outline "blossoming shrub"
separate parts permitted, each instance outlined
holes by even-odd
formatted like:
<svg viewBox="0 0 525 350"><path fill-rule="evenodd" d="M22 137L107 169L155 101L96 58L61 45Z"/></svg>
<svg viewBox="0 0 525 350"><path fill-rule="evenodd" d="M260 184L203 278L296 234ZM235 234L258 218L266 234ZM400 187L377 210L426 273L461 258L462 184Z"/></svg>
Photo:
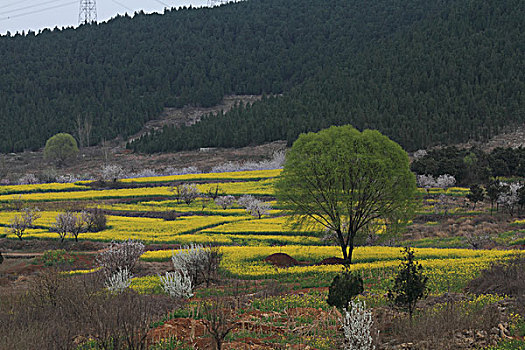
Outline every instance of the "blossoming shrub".
<svg viewBox="0 0 525 350"><path fill-rule="evenodd" d="M132 271L141 255L144 253L144 243L130 239L122 242L113 242L109 248L98 255L96 261L106 275L111 275L120 270L126 269L128 271Z"/></svg>
<svg viewBox="0 0 525 350"><path fill-rule="evenodd" d="M179 298L189 298L193 296L192 290L193 288L191 279L186 270L182 269L180 271L166 272L164 276L160 276L160 281L164 291L171 296Z"/></svg>
<svg viewBox="0 0 525 350"><path fill-rule="evenodd" d="M189 245L191 246L186 246L182 249L172 254L172 262L176 271L181 271L186 273L194 286L205 282L207 287L216 278L222 255L219 250L219 248L194 244Z"/></svg>
<svg viewBox="0 0 525 350"><path fill-rule="evenodd" d="M348 305L348 310L344 309L342 324L344 335L344 350L372 350L376 348L372 343L371 330L373 323L371 311L367 310L365 302L358 301L351 301Z"/></svg>
<svg viewBox="0 0 525 350"><path fill-rule="evenodd" d="M117 294L122 292L130 286L132 277L131 273L129 272L127 268L118 269L118 270L108 277L105 283L105 287L111 292Z"/></svg>

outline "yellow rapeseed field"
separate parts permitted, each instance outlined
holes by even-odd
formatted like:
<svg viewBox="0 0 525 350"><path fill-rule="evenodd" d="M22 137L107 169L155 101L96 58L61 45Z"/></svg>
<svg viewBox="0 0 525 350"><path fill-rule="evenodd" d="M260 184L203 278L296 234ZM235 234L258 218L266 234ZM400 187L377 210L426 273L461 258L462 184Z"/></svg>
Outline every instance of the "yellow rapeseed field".
<svg viewBox="0 0 525 350"><path fill-rule="evenodd" d="M126 198L169 197L175 195L169 186L161 186L157 187L148 187L120 189L90 190L63 192L36 192L28 193L23 195L23 200L30 202L40 201L89 200L95 200L117 198ZM218 183L224 194L238 196L247 194L256 195L273 195L273 179L267 179L269 180L238 182ZM211 184L200 184L196 187L202 192L206 192L214 189L217 183ZM13 194L0 195L0 202L9 202L13 200Z"/></svg>
<svg viewBox="0 0 525 350"><path fill-rule="evenodd" d="M294 230L286 216L282 216L278 217L272 217L257 219L233 222L225 224L204 230L203 232L212 233L233 233L237 234L246 233L269 233L290 234L313 233L317 233L323 231L322 227L310 228L303 228L299 231Z"/></svg>
<svg viewBox="0 0 525 350"><path fill-rule="evenodd" d="M264 261L265 257L275 253L285 253L300 261L315 263L329 257L342 257L340 248L332 246L296 246L269 247L265 246L239 247L222 247L223 257L221 268L233 276L240 278L256 279L265 278L281 278L285 276L294 276L298 278L302 276L313 275L321 276L341 272L341 265L319 265L297 266L286 268L278 268ZM489 266L491 262L511 257L517 254L525 254L525 252L508 250L504 251L496 250L445 249L427 248L416 248L415 253L417 258L421 263L429 277L429 284L432 290L442 290L457 283L471 279L483 269ZM358 271L372 276L376 271L386 271L395 268L399 265L402 254L400 247L357 247L354 252L351 270ZM171 258L172 250L150 251L141 256L143 260L165 260Z"/></svg>
<svg viewBox="0 0 525 350"><path fill-rule="evenodd" d="M80 234L79 239L86 240L100 240L105 241L133 239L142 240L146 242L164 242L183 243L198 242L203 243L214 242L224 244L231 244L231 240L219 236L213 237L207 234L194 235L194 232L207 227L238 220L243 220L244 218L240 216L184 216L172 221L154 218L115 216L108 216L108 229L96 233L89 232ZM25 238L58 238L58 234L54 232L50 232L49 229L54 222L58 212L46 211L38 213L42 216L34 222L34 225L44 227L44 228L32 229L26 230ZM0 224L7 225L9 221L15 215L19 212L0 212ZM16 236L8 233L7 238L16 238Z"/></svg>
<svg viewBox="0 0 525 350"><path fill-rule="evenodd" d="M257 180L259 179L276 177L281 173L282 169L275 169L271 170L247 171L215 173L193 174L180 175L148 177L128 179L120 180L123 182L128 183L132 182L137 183L172 182L185 181L221 180Z"/></svg>
<svg viewBox="0 0 525 350"><path fill-rule="evenodd" d="M64 191L78 191L87 190L90 188L78 183L46 183L44 184L16 185L0 186L0 195L19 193L47 192ZM12 194L10 199L13 199ZM24 199L23 197L20 199Z"/></svg>
<svg viewBox="0 0 525 350"><path fill-rule="evenodd" d="M166 186L122 189L94 190L86 186L86 182L71 184L49 184L4 186L0 187L0 203L25 202L33 206L39 206L39 202L91 200L99 201L112 199L97 205L103 209L120 211L122 215L108 215L108 228L100 232L80 234L79 239L110 241L114 240L137 239L147 242L187 244L196 243L223 245L224 258L221 267L228 275L253 279L289 276L321 276L341 271L341 266L320 266L312 264L329 257L341 257L340 248L333 246L324 246L321 238L322 228L303 228L298 231L293 230L287 222L286 211L275 209L261 219L255 219L237 205L225 210L216 206L211 200L207 200L204 207L202 197L188 205L174 200L174 194L168 183L184 182L223 181L196 185L201 192L205 193L219 186L221 194L239 196L247 194L270 197L274 195L273 185L281 170L267 170L229 173L182 175L121 180L126 183L166 183ZM472 277L495 260L506 258L518 252L514 251L416 248L416 256L425 268L430 278L430 284L434 290ZM391 270L398 266L401 255L400 248L386 247L358 247L354 253L351 269L373 274L378 271ZM34 228L27 229L24 238L58 238L57 234L49 231L59 211L43 211ZM264 262L264 257L279 252L286 253L298 260L309 262L308 266L298 266L282 269ZM193 214L179 217L172 221L154 218L124 216L129 211L138 212L169 211ZM466 188L453 187L446 190L438 189L420 190L421 193L437 194L442 193L452 196L463 196L470 191ZM146 252L142 258L146 260L167 260L171 257L172 251ZM10 220L21 212L0 210L0 225L7 226ZM135 279L135 289L141 284L150 284L146 289L156 284L158 278L151 277L147 279ZM134 198L133 203L113 203L120 199ZM432 201L427 201L428 210L432 210ZM525 220L515 220L514 224L521 225ZM7 238L16 239L13 235L7 233ZM163 200L152 200L160 196ZM277 207L276 202L271 202L272 206ZM242 180L235 183L229 180Z"/></svg>

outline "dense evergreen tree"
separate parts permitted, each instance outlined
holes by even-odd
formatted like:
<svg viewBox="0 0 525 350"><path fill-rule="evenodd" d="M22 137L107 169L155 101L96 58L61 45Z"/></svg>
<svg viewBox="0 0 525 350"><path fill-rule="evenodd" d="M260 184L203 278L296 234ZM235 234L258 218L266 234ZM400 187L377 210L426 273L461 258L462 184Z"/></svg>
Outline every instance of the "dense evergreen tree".
<svg viewBox="0 0 525 350"><path fill-rule="evenodd" d="M213 106L230 94L267 94L263 101L247 106L239 105L230 112L204 118L203 122L187 128L167 128L161 133L145 137L129 147L144 153L212 146L236 147L281 139L293 142L301 132L319 130L332 125L352 124L359 128L376 128L409 149L490 136L506 125L523 122L525 94L523 31L525 3L519 0L380 0L369 2L350 0L250 0L213 8L169 10L163 15L120 16L104 24L0 37L0 126L4 136L0 141L0 152L40 148L50 136L63 131L76 135L76 121L80 118L92 121L90 144L118 136L126 137L138 131L146 121L158 116L164 108L190 105Z"/></svg>
<svg viewBox="0 0 525 350"><path fill-rule="evenodd" d="M525 177L525 148L521 147L515 148L496 148L489 153L486 153L476 149L459 149L455 147L444 147L446 148L436 149L429 152L424 156L412 162L411 166L411 170L418 174L422 174L436 176L447 174L454 176L459 184L464 185L487 183L491 178L504 177Z"/></svg>
<svg viewBox="0 0 525 350"><path fill-rule="evenodd" d="M162 133L148 136L129 146L133 149L145 152L190 149L203 145L229 147L283 139L293 142L301 132L316 131L331 125L351 124L360 129L371 128L378 129L410 150L437 144L446 144L473 139L486 139L506 126L524 122L525 94L521 93L525 86L525 71L519 67L524 60L523 33L522 29L525 22L525 4L518 1L497 1L459 0L431 2L425 1L359 3L359 7L371 11L374 4L389 9L385 12L375 8L378 17L364 16L355 20L357 25L348 29L347 43L342 39L340 49L345 57L335 55L331 63L281 97L272 97L251 106L241 106L225 115L210 116L202 123L190 127L169 129ZM360 39L367 40L366 31L390 28L390 32L377 36L363 45L357 45ZM232 124L243 132L228 133ZM391 17L394 13L401 18L399 24ZM417 11L428 6L424 14ZM380 17L381 24L373 21Z"/></svg>

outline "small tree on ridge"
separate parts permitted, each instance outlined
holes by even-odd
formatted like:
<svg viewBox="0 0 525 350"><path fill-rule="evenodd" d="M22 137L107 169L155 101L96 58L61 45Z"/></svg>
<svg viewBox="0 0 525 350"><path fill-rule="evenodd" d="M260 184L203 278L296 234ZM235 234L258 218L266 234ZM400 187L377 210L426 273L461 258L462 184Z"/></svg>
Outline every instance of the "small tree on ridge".
<svg viewBox="0 0 525 350"><path fill-rule="evenodd" d="M62 166L67 161L76 157L79 151L76 140L70 134L64 133L58 133L47 140L44 150L44 159L50 161L55 162L58 166Z"/></svg>

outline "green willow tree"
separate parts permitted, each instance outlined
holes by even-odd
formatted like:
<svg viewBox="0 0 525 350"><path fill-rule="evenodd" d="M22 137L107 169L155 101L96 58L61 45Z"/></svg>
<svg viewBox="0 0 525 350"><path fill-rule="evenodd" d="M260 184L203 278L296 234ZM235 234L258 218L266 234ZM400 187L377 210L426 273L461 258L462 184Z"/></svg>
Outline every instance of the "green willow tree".
<svg viewBox="0 0 525 350"><path fill-rule="evenodd" d="M416 191L415 175L410 170L408 157L405 151L396 143L377 131L367 130L360 132L350 125L337 127L331 127L316 133L301 134L287 154L283 171L276 183L276 194L278 199L291 209L296 226L318 224L334 233L336 242L340 246L346 264L350 264L357 237L366 233L367 226L382 219L387 225L396 225L407 221L413 208Z"/></svg>
<svg viewBox="0 0 525 350"><path fill-rule="evenodd" d="M76 140L70 134L66 133L58 133L47 140L44 150L44 159L56 163L57 166L63 166L67 161L76 157L79 151Z"/></svg>

